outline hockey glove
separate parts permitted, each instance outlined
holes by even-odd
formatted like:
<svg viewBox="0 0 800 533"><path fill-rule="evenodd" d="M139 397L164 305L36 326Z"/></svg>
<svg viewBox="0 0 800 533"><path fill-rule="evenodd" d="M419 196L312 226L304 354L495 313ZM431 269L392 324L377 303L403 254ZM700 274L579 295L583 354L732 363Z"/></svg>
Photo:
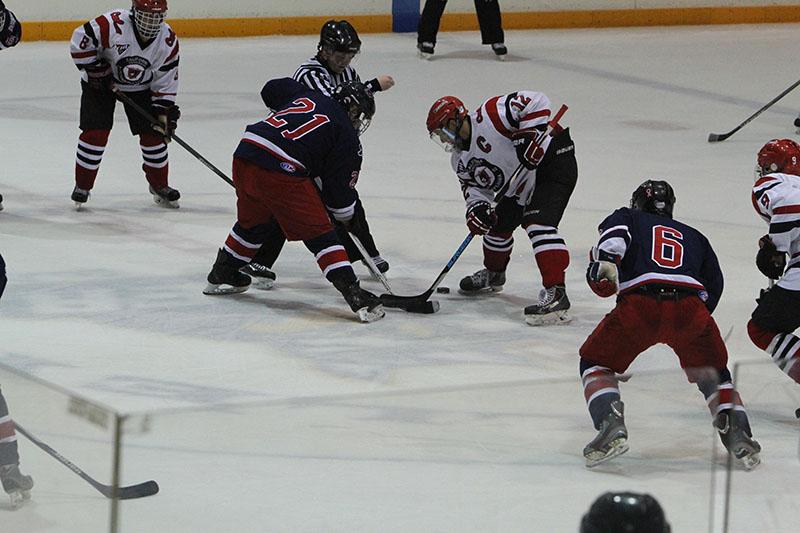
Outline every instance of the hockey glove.
<svg viewBox="0 0 800 533"><path fill-rule="evenodd" d="M523 166L529 170L533 170L537 167L544 155L544 151L540 145L536 142L538 138L539 134L536 130L528 130L524 131L518 131L513 134L512 139L512 143L516 150L518 159Z"/></svg>
<svg viewBox="0 0 800 533"><path fill-rule="evenodd" d="M95 90L102 91L110 90L113 80L111 66L106 62L102 60L98 60L84 68L88 77L87 82L90 87Z"/></svg>
<svg viewBox="0 0 800 533"><path fill-rule="evenodd" d="M612 296L617 293L617 268L615 264L608 261L591 261L587 269L586 276L588 284L594 293L603 298Z"/></svg>
<svg viewBox="0 0 800 533"><path fill-rule="evenodd" d="M786 253L778 251L775 245L767 234L759 239L759 250L756 257L756 265L761 272L770 279L778 279L782 276L786 266Z"/></svg>
<svg viewBox="0 0 800 533"><path fill-rule="evenodd" d="M171 142L172 135L177 127L177 122L181 115L179 106L175 105L167 105L153 104L153 109L159 124L153 125L153 130L164 137L164 141L167 143Z"/></svg>
<svg viewBox="0 0 800 533"><path fill-rule="evenodd" d="M475 235L484 235L490 232L497 222L497 216L492 207L488 202L482 201L471 206L468 210L466 216L466 223L471 233Z"/></svg>

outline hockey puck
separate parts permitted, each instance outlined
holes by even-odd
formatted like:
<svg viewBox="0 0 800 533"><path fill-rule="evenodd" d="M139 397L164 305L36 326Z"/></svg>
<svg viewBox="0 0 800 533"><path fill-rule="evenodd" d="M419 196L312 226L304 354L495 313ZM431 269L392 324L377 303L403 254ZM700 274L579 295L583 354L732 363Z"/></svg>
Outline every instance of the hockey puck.
<svg viewBox="0 0 800 533"><path fill-rule="evenodd" d="M450 288L448 287L438 287L436 290L437 293L444 294L449 294L450 292Z"/></svg>

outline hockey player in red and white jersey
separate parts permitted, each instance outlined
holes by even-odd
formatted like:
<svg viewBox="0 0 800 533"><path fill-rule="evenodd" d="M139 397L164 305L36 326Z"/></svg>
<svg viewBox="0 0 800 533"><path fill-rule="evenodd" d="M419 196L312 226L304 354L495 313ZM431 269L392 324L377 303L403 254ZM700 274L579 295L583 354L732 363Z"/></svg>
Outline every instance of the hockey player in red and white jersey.
<svg viewBox="0 0 800 533"><path fill-rule="evenodd" d="M139 136L145 177L149 184L149 189L156 203L165 207L178 207L179 192L168 185L168 160L167 145L180 117L179 109L175 102L178 86L179 43L176 34L164 20L167 10L167 0L133 0L132 8L113 10L85 23L74 31L70 47L71 56L81 73L81 88L80 133L76 157L75 178L76 184L71 197L79 208L87 201L94 184L112 126L116 101L115 90L121 92L158 119L159 125L153 125L130 105L124 104L131 133Z"/></svg>
<svg viewBox="0 0 800 533"><path fill-rule="evenodd" d="M768 353L783 372L800 384L800 338L793 333L800 325L800 144L788 139L774 139L765 144L757 154L757 179L752 191L752 203L757 212L769 225L769 232L760 239L756 262L760 271L771 280L778 280L775 285L763 292L748 324L748 333L754 344Z"/></svg>
<svg viewBox="0 0 800 533"><path fill-rule="evenodd" d="M524 308L525 321L532 326L569 322L569 302L565 288L565 271L569 264L569 253L563 238L558 234L558 226L576 183L578 173L573 144L568 128L543 136L551 115L551 102L545 94L532 91L519 91L487 100L470 114L460 99L453 96L442 97L433 104L427 117L427 127L430 137L452 155L452 165L459 179L466 204L466 223L471 233L483 236L484 269L460 280L460 292L470 294L502 290L506 277L505 273L512 251L514 230L518 225L525 230L531 242L544 287L540 292L538 303ZM511 179L518 168L520 172L514 186L509 187Z"/></svg>

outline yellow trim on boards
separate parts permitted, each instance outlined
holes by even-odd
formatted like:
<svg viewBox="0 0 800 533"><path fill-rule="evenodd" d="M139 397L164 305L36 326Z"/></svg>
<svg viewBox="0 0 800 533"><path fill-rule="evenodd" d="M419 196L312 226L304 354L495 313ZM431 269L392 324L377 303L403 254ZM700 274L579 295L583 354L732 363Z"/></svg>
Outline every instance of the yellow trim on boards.
<svg viewBox="0 0 800 533"><path fill-rule="evenodd" d="M509 12L501 14L504 29L588 28L650 26L800 22L800 5L786 6L683 8L571 11ZM237 37L282 34L286 35L317 34L322 24L331 17L264 17L260 18L241 18L169 19L169 23L180 37ZM86 21L45 21L41 22L22 22L24 41L47 40L69 40L74 29ZM392 23L391 14L381 15L356 15L344 17L351 21L360 33L386 33L391 31ZM477 19L474 13L444 13L441 25L441 31L455 31L478 30Z"/></svg>

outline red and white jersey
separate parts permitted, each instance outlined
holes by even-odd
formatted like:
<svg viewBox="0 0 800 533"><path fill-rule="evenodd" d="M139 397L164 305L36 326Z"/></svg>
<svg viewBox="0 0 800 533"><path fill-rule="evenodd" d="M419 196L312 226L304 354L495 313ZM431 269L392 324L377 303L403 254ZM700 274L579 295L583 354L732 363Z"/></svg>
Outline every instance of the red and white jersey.
<svg viewBox="0 0 800 533"><path fill-rule="evenodd" d="M755 183L752 193L752 199L753 205L757 212L769 225L769 236L779 251L788 253L787 268L777 284L783 288L790 290L800 291L800 176L778 173L772 173L764 176Z"/></svg>
<svg viewBox="0 0 800 533"><path fill-rule="evenodd" d="M75 30L72 37L70 47L71 55L77 67L81 70L97 60L104 60L111 65L114 82L121 91L130 92L150 90L154 100L165 100L174 103L178 88L179 45L177 36L165 21L158 35L150 42L143 45L139 40L134 28L134 22L129 8L122 8L109 12L89 21ZM87 81L87 73L82 71L82 80Z"/></svg>
<svg viewBox="0 0 800 533"><path fill-rule="evenodd" d="M551 114L551 104L547 96L542 93L531 91L521 91L491 98L469 114L471 125L471 136L468 149L454 152L451 163L459 178L467 207L481 201L493 201L494 197L506 184L520 164L512 139L513 132L531 130L537 133L545 130ZM533 192L536 180L536 172L523 169L515 191L506 191L505 196L517 196L519 203L525 205ZM548 135L542 144L542 149L546 152L551 139Z"/></svg>

